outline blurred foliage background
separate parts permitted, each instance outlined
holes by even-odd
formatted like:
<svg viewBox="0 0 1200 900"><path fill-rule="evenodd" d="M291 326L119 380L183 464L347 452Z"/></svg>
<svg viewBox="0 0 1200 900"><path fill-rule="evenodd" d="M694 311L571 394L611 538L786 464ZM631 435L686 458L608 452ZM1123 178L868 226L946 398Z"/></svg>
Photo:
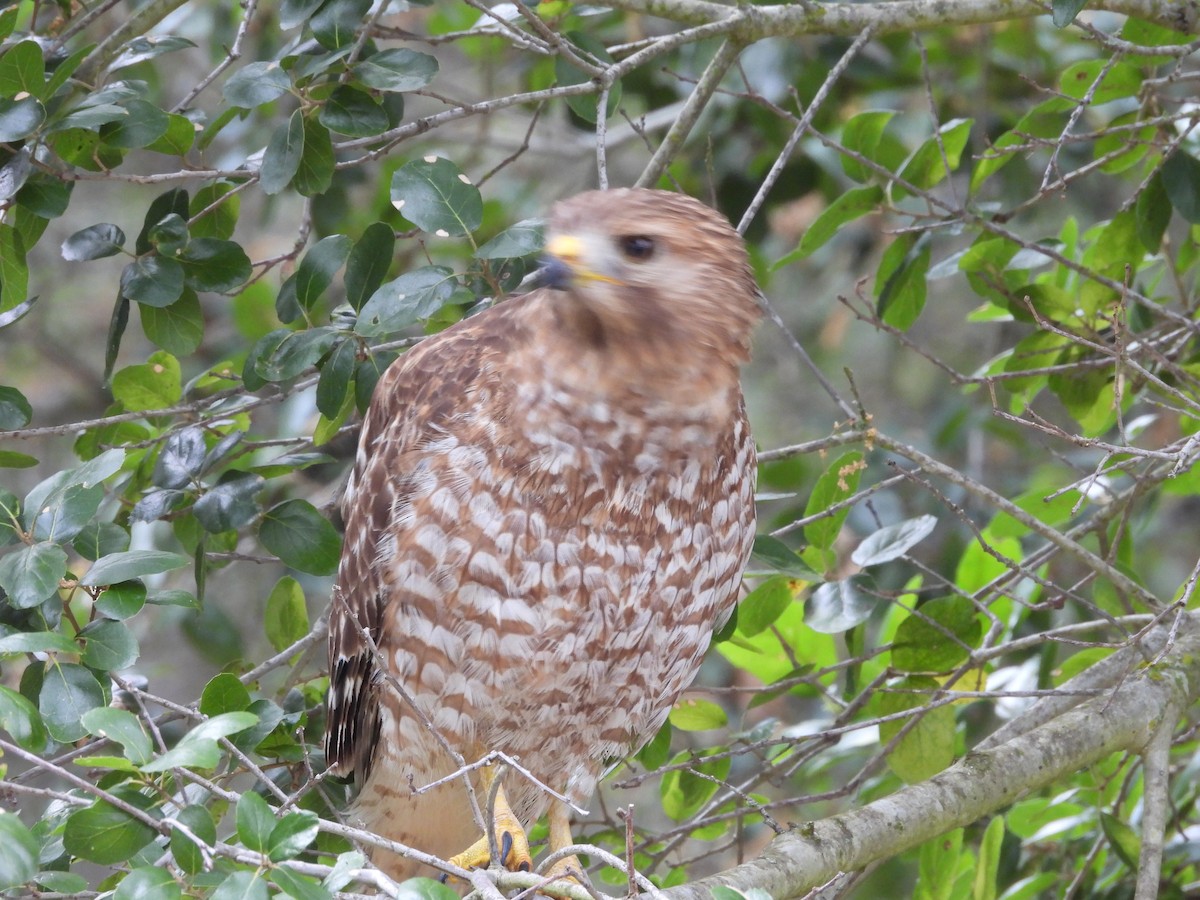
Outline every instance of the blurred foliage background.
<svg viewBox="0 0 1200 900"><path fill-rule="evenodd" d="M804 839L814 823L890 796L929 830L846 857L854 864L770 889L751 873L713 897L812 896L965 898L1191 896L1200 891L1196 713L1200 385L1196 285L1200 189L1195 20L1186 3L941 3L725 5L694 0L619 0L606 4L286 0L21 3L0 10L0 752L0 887L17 896L321 898L369 887L397 893L370 872L340 814L347 788L322 780L323 611L340 547L335 505L362 409L380 372L413 342L518 289L537 267L541 215L553 200L594 186L640 184L679 189L716 205L745 233L769 311L744 380L760 450L760 540L738 614L662 733L608 779L579 833L673 890L753 858L780 832ZM977 776L987 801L960 819L906 787L962 771L964 754L1025 741L1061 742L1067 763L1052 777L1016 767ZM591 860L597 889L620 893L630 876L598 853ZM1132 684L1164 687L1140 717L1117 709ZM1078 705L1068 733L1097 738L1090 751L1053 729ZM449 890L428 882L405 890L433 898Z"/></svg>

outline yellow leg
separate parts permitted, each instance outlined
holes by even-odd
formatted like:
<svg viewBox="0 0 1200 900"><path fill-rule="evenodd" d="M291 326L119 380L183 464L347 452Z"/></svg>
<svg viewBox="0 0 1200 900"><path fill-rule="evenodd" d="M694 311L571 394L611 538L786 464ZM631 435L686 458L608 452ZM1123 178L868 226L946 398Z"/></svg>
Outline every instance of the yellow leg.
<svg viewBox="0 0 1200 900"><path fill-rule="evenodd" d="M506 798L503 785L498 785L493 813L492 828L501 859L499 863L511 871L531 871L532 861L524 828L513 812ZM485 867L492 863L489 837L485 835L467 849L451 858L450 862L464 869ZM484 798L490 794L495 778L494 770L489 766L483 769L481 779Z"/></svg>
<svg viewBox="0 0 1200 900"><path fill-rule="evenodd" d="M574 841L571 833L568 808L561 801L553 800L548 813L549 837L549 849L551 853L572 845ZM585 877L583 867L576 855L570 855L553 863L545 875L556 880L565 879L574 881L582 884Z"/></svg>

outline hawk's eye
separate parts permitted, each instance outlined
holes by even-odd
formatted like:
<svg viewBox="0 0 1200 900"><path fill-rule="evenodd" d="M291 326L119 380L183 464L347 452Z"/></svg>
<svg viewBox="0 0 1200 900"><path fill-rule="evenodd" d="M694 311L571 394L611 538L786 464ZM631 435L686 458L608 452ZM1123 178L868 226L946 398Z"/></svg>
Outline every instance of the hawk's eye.
<svg viewBox="0 0 1200 900"><path fill-rule="evenodd" d="M637 235L620 237L619 242L622 253L630 259L640 261L648 260L655 252L655 243L653 239L645 236Z"/></svg>

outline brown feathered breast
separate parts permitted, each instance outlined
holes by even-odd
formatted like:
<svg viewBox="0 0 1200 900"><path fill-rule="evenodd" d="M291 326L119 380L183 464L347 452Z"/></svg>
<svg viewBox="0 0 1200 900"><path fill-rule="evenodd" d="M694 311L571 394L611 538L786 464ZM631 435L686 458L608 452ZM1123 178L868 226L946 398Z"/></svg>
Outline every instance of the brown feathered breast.
<svg viewBox="0 0 1200 900"><path fill-rule="evenodd" d="M517 757L540 781L586 805L607 761L627 754L652 737L699 666L713 629L731 613L754 534L755 452L745 415L738 375L758 313L756 289L742 242L724 218L688 197L659 191L618 190L582 194L554 207L546 231L563 289L544 288L489 309L421 343L395 363L376 387L344 502L345 544L331 611L327 755L331 768L363 784L355 809L362 824L382 835L445 857L479 837L462 785L454 782L417 796L413 790L456 769L447 746L470 762L495 749ZM505 790L527 825L545 809L545 792L510 772ZM398 857L379 861L395 876L413 875L414 869Z"/></svg>

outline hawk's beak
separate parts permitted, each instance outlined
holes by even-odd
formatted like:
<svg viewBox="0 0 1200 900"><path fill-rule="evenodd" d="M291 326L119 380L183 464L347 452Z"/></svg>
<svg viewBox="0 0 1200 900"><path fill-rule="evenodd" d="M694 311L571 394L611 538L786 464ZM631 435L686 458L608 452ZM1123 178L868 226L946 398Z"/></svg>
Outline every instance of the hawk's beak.
<svg viewBox="0 0 1200 900"><path fill-rule="evenodd" d="M584 241L574 235L557 235L550 240L545 249L547 255L542 271L542 283L554 289L567 289L573 282L586 281L597 281L615 284L621 284L618 280L589 269L585 263L586 249Z"/></svg>

